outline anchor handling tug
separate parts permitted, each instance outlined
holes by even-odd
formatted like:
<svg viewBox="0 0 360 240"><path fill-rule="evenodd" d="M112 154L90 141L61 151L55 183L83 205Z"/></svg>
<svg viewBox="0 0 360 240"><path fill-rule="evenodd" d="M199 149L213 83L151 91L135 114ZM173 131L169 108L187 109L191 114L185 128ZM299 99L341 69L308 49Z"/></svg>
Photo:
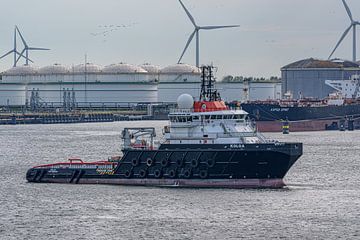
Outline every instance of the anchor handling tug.
<svg viewBox="0 0 360 240"><path fill-rule="evenodd" d="M247 117L248 113L240 109L229 109L221 99L219 93L214 89L215 80L212 66L202 66L202 78L200 98L197 102L188 94L181 94L177 101L177 109L172 110L169 114L169 126L165 126L163 132L165 140L157 146L153 140L156 136L154 128L125 128L122 133L123 147L121 157L111 157L108 161L84 162L79 159L70 159L66 162L36 166L27 171L26 177L29 182L40 183L106 184L157 186L200 187L253 188L280 188L284 186L283 178L291 167L302 154L302 143L286 143L267 139L259 133L254 125Z"/></svg>

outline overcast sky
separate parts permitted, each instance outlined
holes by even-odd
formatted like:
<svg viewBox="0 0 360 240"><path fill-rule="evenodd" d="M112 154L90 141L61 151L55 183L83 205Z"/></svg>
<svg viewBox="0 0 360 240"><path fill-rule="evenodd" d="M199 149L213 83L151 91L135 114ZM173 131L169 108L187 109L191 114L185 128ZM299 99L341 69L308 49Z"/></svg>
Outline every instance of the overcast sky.
<svg viewBox="0 0 360 240"><path fill-rule="evenodd" d="M51 51L31 52L30 56L35 62L35 66L43 66L55 63L69 65L82 63L86 52L88 61L102 65L121 62L135 64L150 63L165 66L176 63L193 28L191 23L177 0L16 0L0 0L0 56L13 48L13 34L14 24L19 26L29 46L51 48ZM240 24L241 28L206 31L200 32L200 63L212 63L219 68L218 77L226 75L265 76L279 76L281 67L293 61L311 57L326 59L350 21L340 0L183 0L199 25L215 25ZM352 59L352 32L335 53L334 57ZM360 0L347 0L355 20L360 20ZM184 56L183 62L195 65L195 40ZM0 71L10 68L13 60L12 55L0 60ZM357 56L360 56L360 44L358 44ZM360 28L358 28L358 42L360 42ZM109 29L114 31L101 34Z"/></svg>

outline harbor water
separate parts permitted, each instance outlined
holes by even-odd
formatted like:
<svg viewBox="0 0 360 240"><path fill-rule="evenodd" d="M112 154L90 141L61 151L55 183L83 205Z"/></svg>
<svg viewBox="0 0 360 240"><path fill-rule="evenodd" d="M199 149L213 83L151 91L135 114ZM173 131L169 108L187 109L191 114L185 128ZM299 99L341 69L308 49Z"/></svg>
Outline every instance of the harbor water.
<svg viewBox="0 0 360 240"><path fill-rule="evenodd" d="M65 161L70 157L79 157L87 161L105 160L108 156L121 154L120 132L125 127L155 126L158 134L157 138L161 140L161 129L166 121L145 121L141 122L121 122L43 125L8 125L0 127L0 239L242 239L360 239L360 131L297 132L286 135L279 133L268 133L266 136L285 141L299 141L304 143L304 154L287 174L285 181L288 186L281 190L189 189L95 185L45 184L26 183L25 176L27 169L35 165Z"/></svg>

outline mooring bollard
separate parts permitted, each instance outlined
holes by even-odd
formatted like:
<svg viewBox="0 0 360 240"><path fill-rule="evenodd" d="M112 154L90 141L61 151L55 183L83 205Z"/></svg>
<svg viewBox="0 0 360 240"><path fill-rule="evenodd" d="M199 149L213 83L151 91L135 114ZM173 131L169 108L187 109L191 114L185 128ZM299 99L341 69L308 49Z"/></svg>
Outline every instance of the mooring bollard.
<svg viewBox="0 0 360 240"><path fill-rule="evenodd" d="M290 130L289 132L290 128L289 130L289 122L290 121L286 120L282 122L283 126L282 124L282 130L283 134L289 134Z"/></svg>
<svg viewBox="0 0 360 240"><path fill-rule="evenodd" d="M339 130L341 131L345 131L346 130L345 125L345 119L341 119L339 125Z"/></svg>
<svg viewBox="0 0 360 240"><path fill-rule="evenodd" d="M348 129L349 131L353 131L354 129L354 120L351 118L349 118L348 121Z"/></svg>

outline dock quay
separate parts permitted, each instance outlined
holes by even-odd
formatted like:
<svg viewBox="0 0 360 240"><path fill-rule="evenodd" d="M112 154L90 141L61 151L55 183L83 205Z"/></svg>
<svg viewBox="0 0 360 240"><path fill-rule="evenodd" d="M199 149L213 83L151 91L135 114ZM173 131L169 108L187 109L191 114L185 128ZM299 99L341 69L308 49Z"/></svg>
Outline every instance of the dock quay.
<svg viewBox="0 0 360 240"><path fill-rule="evenodd" d="M84 112L80 112L42 113L0 113L0 125L32 124L54 124L75 123L98 122L105 122L124 121L147 120L153 119L153 116L149 115L148 116L146 111L118 112L98 112L86 111Z"/></svg>

